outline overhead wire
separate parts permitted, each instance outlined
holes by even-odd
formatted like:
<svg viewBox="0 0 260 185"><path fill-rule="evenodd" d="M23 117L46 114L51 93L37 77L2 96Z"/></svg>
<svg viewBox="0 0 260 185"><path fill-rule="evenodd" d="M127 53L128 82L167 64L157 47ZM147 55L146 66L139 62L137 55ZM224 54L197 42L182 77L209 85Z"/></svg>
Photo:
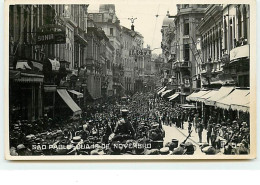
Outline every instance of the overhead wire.
<svg viewBox="0 0 260 185"><path fill-rule="evenodd" d="M153 46L154 38L156 28L157 24L158 17L156 16L155 26L154 29L152 42L151 46ZM158 6L157 14L155 15L158 15L160 6L160 3Z"/></svg>

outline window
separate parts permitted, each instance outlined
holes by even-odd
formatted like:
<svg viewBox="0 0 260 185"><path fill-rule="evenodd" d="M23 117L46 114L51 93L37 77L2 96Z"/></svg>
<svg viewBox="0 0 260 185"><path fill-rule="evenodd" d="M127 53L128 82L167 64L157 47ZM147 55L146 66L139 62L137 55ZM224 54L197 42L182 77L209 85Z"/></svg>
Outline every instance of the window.
<svg viewBox="0 0 260 185"><path fill-rule="evenodd" d="M185 21L184 26L184 35L189 35L189 22L188 21L189 20Z"/></svg>
<svg viewBox="0 0 260 185"><path fill-rule="evenodd" d="M184 47L184 61L189 61L190 59L190 53L189 48L189 44L185 44Z"/></svg>
<svg viewBox="0 0 260 185"><path fill-rule="evenodd" d="M243 13L243 25L244 35L243 33L244 39L247 39L247 13L246 8L247 7L243 6L243 11L242 9Z"/></svg>
<svg viewBox="0 0 260 185"><path fill-rule="evenodd" d="M102 14L98 14L98 17L97 20L98 18L97 22L102 22Z"/></svg>
<svg viewBox="0 0 260 185"><path fill-rule="evenodd" d="M238 19L237 17L238 23L237 22L238 30L238 39L240 39L242 35L242 29L241 24L242 26L241 21L241 13L239 8L238 11L238 17L237 15Z"/></svg>
<svg viewBox="0 0 260 185"><path fill-rule="evenodd" d="M93 14L89 14L88 16L90 20L93 20Z"/></svg>
<svg viewBox="0 0 260 185"><path fill-rule="evenodd" d="M228 21L230 22L229 31L229 35L230 43L229 44L231 50L233 47L233 23L232 18Z"/></svg>
<svg viewBox="0 0 260 185"><path fill-rule="evenodd" d="M224 23L224 49L227 49L227 23L225 18Z"/></svg>
<svg viewBox="0 0 260 185"><path fill-rule="evenodd" d="M113 28L110 28L110 36L111 36L115 35L113 33Z"/></svg>

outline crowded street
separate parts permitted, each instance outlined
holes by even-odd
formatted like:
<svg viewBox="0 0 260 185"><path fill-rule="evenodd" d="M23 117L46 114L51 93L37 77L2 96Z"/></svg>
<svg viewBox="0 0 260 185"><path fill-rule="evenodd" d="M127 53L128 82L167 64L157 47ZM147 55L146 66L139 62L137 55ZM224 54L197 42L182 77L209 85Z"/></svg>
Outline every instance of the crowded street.
<svg viewBox="0 0 260 185"><path fill-rule="evenodd" d="M184 110L179 105L175 105L162 99L151 93L139 93L131 97L123 97L119 100L113 103L88 108L82 117L72 120L53 120L46 117L31 124L23 120L19 120L13 125L10 142L12 155L112 155L202 155L209 154L213 155L220 154L235 154L237 149L244 150L241 152L248 152L245 146L249 146L247 134L248 131L247 126L244 122L237 125L239 128L229 127L238 129L235 138L233 132L224 132L229 124L222 121L222 125L216 123L215 127L221 130L221 135L218 130L219 135L227 139L224 147L221 142L211 139L211 144L207 143L207 128L202 127L202 140L198 137L199 126L194 126L197 115L192 120L191 115L197 112L193 110ZM242 145L237 144L243 143L243 148L238 148ZM230 150L235 153L227 153ZM31 128L34 123L35 129Z"/></svg>
<svg viewBox="0 0 260 185"><path fill-rule="evenodd" d="M214 4L177 4L171 7L165 5L161 6L162 13L145 17L141 14L137 17L127 11L123 11L118 4L56 4L51 5L18 5L10 6L9 75L9 142L10 156L117 155L194 155L198 156L215 155L250 155L252 142L250 116L250 76L249 65L250 61L249 50L249 7L245 4L238 5ZM237 23L230 19L229 12L233 12ZM160 10L160 6L154 5L154 9ZM152 23L145 26L144 22ZM155 14L152 8L150 13ZM150 35L152 29L154 34Z"/></svg>

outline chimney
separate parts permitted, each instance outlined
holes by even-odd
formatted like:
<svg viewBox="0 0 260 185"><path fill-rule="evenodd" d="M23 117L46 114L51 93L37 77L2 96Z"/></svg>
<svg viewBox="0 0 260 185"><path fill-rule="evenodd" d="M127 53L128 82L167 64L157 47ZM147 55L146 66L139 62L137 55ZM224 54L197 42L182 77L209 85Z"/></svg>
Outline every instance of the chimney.
<svg viewBox="0 0 260 185"><path fill-rule="evenodd" d="M134 31L134 25L132 23L131 28L131 30Z"/></svg>

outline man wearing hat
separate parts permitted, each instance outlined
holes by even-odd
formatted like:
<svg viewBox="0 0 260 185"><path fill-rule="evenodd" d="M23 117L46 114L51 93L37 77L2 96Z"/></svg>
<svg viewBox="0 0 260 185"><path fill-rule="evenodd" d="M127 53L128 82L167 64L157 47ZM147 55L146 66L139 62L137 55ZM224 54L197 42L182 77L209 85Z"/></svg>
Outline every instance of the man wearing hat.
<svg viewBox="0 0 260 185"><path fill-rule="evenodd" d="M122 112L122 118L117 122L114 132L116 134L128 134L133 136L134 138L135 136L135 132L133 127L129 120L127 119L128 111L129 110L123 109Z"/></svg>
<svg viewBox="0 0 260 185"><path fill-rule="evenodd" d="M203 126L204 128L201 118L198 118L197 125L199 139L199 143L202 143L202 138Z"/></svg>

